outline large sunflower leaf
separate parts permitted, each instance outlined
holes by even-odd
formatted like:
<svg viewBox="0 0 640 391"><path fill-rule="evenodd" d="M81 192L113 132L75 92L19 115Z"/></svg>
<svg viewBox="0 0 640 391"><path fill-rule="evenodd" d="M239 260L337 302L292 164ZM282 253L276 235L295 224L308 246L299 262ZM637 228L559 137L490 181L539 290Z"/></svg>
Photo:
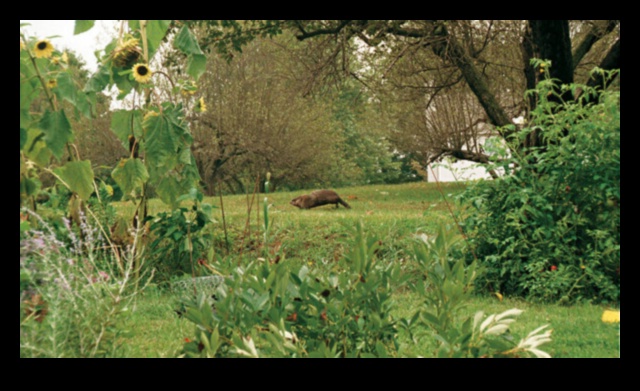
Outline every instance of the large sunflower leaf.
<svg viewBox="0 0 640 391"><path fill-rule="evenodd" d="M77 89L77 88L69 73L63 72L58 75L57 80L57 86L56 90L57 94L60 98L68 101L87 118L91 117L90 105L85 94Z"/></svg>
<svg viewBox="0 0 640 391"><path fill-rule="evenodd" d="M70 190L78 194L80 198L86 201L88 200L94 190L93 181L94 175L90 161L87 160L81 161L68 162L63 166L54 170L54 171L60 178L63 181L69 186Z"/></svg>
<svg viewBox="0 0 640 391"><path fill-rule="evenodd" d="M206 57L201 54L190 54L188 60L187 69L187 73L195 79L197 80L204 73L206 69Z"/></svg>
<svg viewBox="0 0 640 391"><path fill-rule="evenodd" d="M80 34L90 29L94 26L95 20L76 20L74 31L74 35Z"/></svg>
<svg viewBox="0 0 640 391"><path fill-rule="evenodd" d="M60 160L64 151L64 148L67 142L73 141L73 134L71 130L71 126L63 110L51 112L47 110L43 116L39 123L39 127L45 134L44 139L47 145L56 158Z"/></svg>
<svg viewBox="0 0 640 391"><path fill-rule="evenodd" d="M88 81L84 88L85 92L101 92L109 85L111 81L111 77L110 64L102 64L98 69L91 77Z"/></svg>
<svg viewBox="0 0 640 391"><path fill-rule="evenodd" d="M112 173L112 177L121 188L124 194L128 194L133 190L141 186L149 179L149 175L144 165L140 159L122 159L113 171Z"/></svg>
<svg viewBox="0 0 640 391"><path fill-rule="evenodd" d="M43 167L48 165L51 157L51 152L44 141L44 134L41 130L31 128L26 131L27 136L23 151L28 158L39 166Z"/></svg>
<svg viewBox="0 0 640 391"><path fill-rule="evenodd" d="M132 134L138 139L142 136L142 116L140 110L117 110L112 113L111 130L116 134L127 150L129 147L128 137Z"/></svg>
<svg viewBox="0 0 640 391"><path fill-rule="evenodd" d="M172 21L168 20L147 20L146 28L146 32L148 48L148 56L150 60L158 48L161 42L165 36L170 25ZM129 20L129 25L130 29L135 30L140 30L140 20Z"/></svg>
<svg viewBox="0 0 640 391"><path fill-rule="evenodd" d="M174 46L181 51L186 54L198 54L202 55L203 53L195 37L186 26L184 26L177 35L174 40Z"/></svg>
<svg viewBox="0 0 640 391"><path fill-rule="evenodd" d="M183 184L178 181L174 176L168 175L170 176L166 176L160 180L156 187L156 192L163 202L171 206L172 210L178 207L177 198L188 191Z"/></svg>

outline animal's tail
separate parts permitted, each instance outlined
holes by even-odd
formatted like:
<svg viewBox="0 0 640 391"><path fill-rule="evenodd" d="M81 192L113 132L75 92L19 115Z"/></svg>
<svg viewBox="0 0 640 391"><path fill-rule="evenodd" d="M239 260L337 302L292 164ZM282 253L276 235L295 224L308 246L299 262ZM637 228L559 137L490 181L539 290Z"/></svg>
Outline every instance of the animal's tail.
<svg viewBox="0 0 640 391"><path fill-rule="evenodd" d="M351 209L350 205L343 200L339 197L338 198L338 202L344 206L346 208Z"/></svg>

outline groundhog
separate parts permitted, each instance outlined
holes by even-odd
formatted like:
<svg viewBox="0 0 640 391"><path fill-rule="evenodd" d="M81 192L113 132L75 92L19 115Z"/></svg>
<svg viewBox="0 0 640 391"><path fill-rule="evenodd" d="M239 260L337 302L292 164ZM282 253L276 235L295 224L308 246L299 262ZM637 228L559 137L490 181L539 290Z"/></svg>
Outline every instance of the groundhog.
<svg viewBox="0 0 640 391"><path fill-rule="evenodd" d="M301 209L309 209L320 206L328 204L335 204L337 209L341 203L345 208L351 208L345 201L341 199L339 195L335 192L331 190L316 190L309 194L303 195L295 198L291 200L290 204L297 207Z"/></svg>

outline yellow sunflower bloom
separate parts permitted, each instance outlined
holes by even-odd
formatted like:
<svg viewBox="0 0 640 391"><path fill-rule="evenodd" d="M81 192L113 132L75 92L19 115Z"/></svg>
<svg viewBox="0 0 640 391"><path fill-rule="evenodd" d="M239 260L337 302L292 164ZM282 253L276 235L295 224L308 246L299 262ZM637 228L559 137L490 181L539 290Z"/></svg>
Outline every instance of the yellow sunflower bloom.
<svg viewBox="0 0 640 391"><path fill-rule="evenodd" d="M55 79L49 79L47 82L47 87L51 89L57 87L57 80Z"/></svg>
<svg viewBox="0 0 640 391"><path fill-rule="evenodd" d="M37 58L47 58L51 57L52 53L53 53L54 49L52 45L48 40L44 39L45 40L40 40L35 44L34 49L34 53Z"/></svg>
<svg viewBox="0 0 640 391"><path fill-rule="evenodd" d="M140 63L133 66L133 73L134 79L140 83L144 83L148 82L151 78L153 73L147 64Z"/></svg>
<svg viewBox="0 0 640 391"><path fill-rule="evenodd" d="M199 112L206 112L207 110L207 108L203 98L201 97L198 101L197 105L196 106L196 111Z"/></svg>
<svg viewBox="0 0 640 391"><path fill-rule="evenodd" d="M620 323L620 311L606 310L603 313L602 317L602 321L606 323Z"/></svg>

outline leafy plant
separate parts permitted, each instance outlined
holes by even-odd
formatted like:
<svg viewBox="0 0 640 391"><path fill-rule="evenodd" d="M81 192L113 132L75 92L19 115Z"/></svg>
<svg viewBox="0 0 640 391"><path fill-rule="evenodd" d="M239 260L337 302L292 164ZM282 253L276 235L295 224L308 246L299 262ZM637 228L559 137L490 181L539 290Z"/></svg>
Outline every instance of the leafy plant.
<svg viewBox="0 0 640 391"><path fill-rule="evenodd" d="M184 316L196 324L196 337L185 345L181 354L187 356L219 356L236 355L256 357L347 357L394 356L397 352L395 321L390 315L393 299L390 291L403 281L398 265L385 265L375 261L376 239L366 239L360 225L355 232L350 254L338 266L345 269L326 274L312 273L306 265L293 270L286 262L275 264L251 262L245 267L234 267L223 284L216 289L214 302L204 294L183 304L186 308Z"/></svg>
<svg viewBox="0 0 640 391"><path fill-rule="evenodd" d="M515 356L528 352L540 357L547 356L537 346L549 341L549 333L539 333L544 328L538 328L517 345L506 333L507 327L521 311L513 310L486 318L480 313L459 325L455 316L470 297L472 282L475 277L474 265L465 268L463 259L453 263L449 258L452 236L443 231L435 243L426 249L418 247L417 256L422 259L428 281L416 289L424 299L424 306L409 319L396 319L390 314L395 302L393 292L406 285L408 277L398 264L378 258L379 240L366 236L360 223L353 231L348 252L332 271L319 273L305 266L294 268L283 262L276 264L251 262L245 267L229 267L225 283L217 286L213 294L207 289L182 300L182 312L184 317L196 325L194 338L189 338L178 355L185 357L220 357L235 356L258 357L398 357L404 354L398 339L398 330L403 327L414 337L435 338L441 343L436 355L448 357ZM421 332L420 324L430 327L433 332Z"/></svg>
<svg viewBox="0 0 640 391"><path fill-rule="evenodd" d="M75 231L65 219L66 230L64 236L57 235L51 227L37 215L27 210L22 211L38 220L41 230L25 228L21 229L20 274L20 357L112 357L124 355L125 347L121 344L126 332L121 326L121 317L130 310L134 299L145 286L145 281L136 279L133 258L138 239L130 250L122 271L112 267L115 263L108 252L103 251L104 242L97 229L90 226L85 218L81 215L81 229Z"/></svg>
<svg viewBox="0 0 640 391"><path fill-rule="evenodd" d="M150 224L149 228L152 238L149 248L149 259L147 267L156 268L158 272L158 281L163 282L170 280L172 276L195 273L195 264L202 265L213 259L213 248L212 221L210 217L212 213L212 205L201 203L203 195L195 189L177 199L180 201L187 200L195 201L190 209L182 207L176 209L171 212L161 212L154 216L148 216L147 220ZM199 275L201 268L197 268Z"/></svg>
<svg viewBox="0 0 640 391"><path fill-rule="evenodd" d="M415 258L422 267L424 280L414 285L414 290L419 293L423 301L422 307L409 319L404 320L400 323L407 329L414 340L419 336L427 337L433 334L439 345L434 355L438 357L518 357L523 354L530 354L539 357L550 357L547 353L539 349L540 345L550 341L550 331L540 333L547 326L543 326L533 331L516 345L508 331L509 326L522 311L517 309L511 309L499 314L495 314L485 317L483 311L478 311L473 318L469 317L460 322L458 315L470 300L476 279L482 272L473 261L467 265L462 257L452 257L461 239L450 229L448 230L441 226L439 234L433 239L419 240L414 247ZM426 325L430 332L416 329L417 323Z"/></svg>
<svg viewBox="0 0 640 391"><path fill-rule="evenodd" d="M508 174L498 180L477 182L461 199L475 207L466 220L465 227L471 238L471 243L487 272L481 285L484 290L526 297L531 299L567 303L582 300L598 302L617 301L620 296L620 119L619 92L596 90L587 86L573 85L556 86L553 80L544 80L531 93L539 97L539 103L531 115L529 123L510 140L511 151L517 151L516 146L526 144L526 140L537 135L545 139L544 147L525 148L523 153L494 155L495 161L486 168L503 170ZM560 96L556 90L563 92L569 90L575 95L582 91L579 100L557 103Z"/></svg>

